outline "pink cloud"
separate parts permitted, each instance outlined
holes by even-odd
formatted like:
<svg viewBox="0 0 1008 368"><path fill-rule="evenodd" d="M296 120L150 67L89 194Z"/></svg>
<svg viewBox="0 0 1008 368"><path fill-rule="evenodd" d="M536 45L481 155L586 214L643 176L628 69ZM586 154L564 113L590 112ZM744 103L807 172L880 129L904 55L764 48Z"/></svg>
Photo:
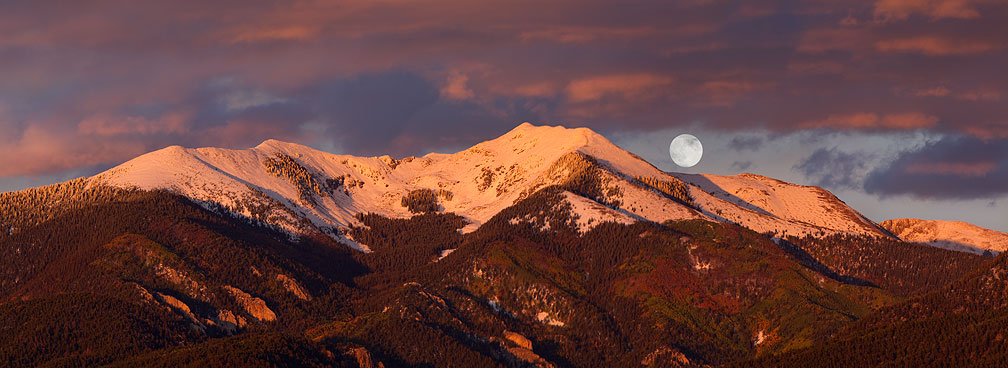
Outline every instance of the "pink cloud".
<svg viewBox="0 0 1008 368"><path fill-rule="evenodd" d="M231 38L231 43L248 43L274 41L302 41L316 37L321 31L317 28L298 25L276 27L254 28L243 29L235 31Z"/></svg>
<svg viewBox="0 0 1008 368"><path fill-rule="evenodd" d="M590 77L571 81L566 88L566 93L570 102L583 102L597 100L607 96L617 96L623 98L637 98L655 94L661 90L670 86L674 80L671 76L646 73L622 74Z"/></svg>
<svg viewBox="0 0 1008 368"><path fill-rule="evenodd" d="M931 36L920 36L909 38L876 41L874 45L876 50L884 52L901 52L918 53L935 56L947 55L970 54L982 53L1001 48L1000 45L984 41L976 40L965 40Z"/></svg>
<svg viewBox="0 0 1008 368"><path fill-rule="evenodd" d="M983 2L974 0L878 0L874 5L874 14L877 19L882 21L897 20L904 20L915 14L921 14L934 19L950 18L969 19L980 17L980 13L977 9L977 5Z"/></svg>
<svg viewBox="0 0 1008 368"><path fill-rule="evenodd" d="M525 42L547 41L549 42L579 44L600 41L624 41L645 38L693 37L713 32L718 28L718 24L706 23L688 23L678 25L662 27L654 26L635 26L613 27L585 26L552 26L534 30L524 31L518 34L518 38Z"/></svg>
<svg viewBox="0 0 1008 368"><path fill-rule="evenodd" d="M468 76L459 72L453 72L448 75L446 83L441 89L441 95L454 100L466 100L474 97L474 92L467 84L469 80Z"/></svg>
<svg viewBox="0 0 1008 368"><path fill-rule="evenodd" d="M938 86L930 88L916 90L912 92L915 96L924 97L943 97L949 95L951 92L951 90L944 86Z"/></svg>
<svg viewBox="0 0 1008 368"><path fill-rule="evenodd" d="M963 131L967 134L978 138L985 141L1008 138L1008 120L986 124L976 124L963 127Z"/></svg>
<svg viewBox="0 0 1008 368"><path fill-rule="evenodd" d="M879 128L905 130L927 128L935 125L939 120L936 116L919 113L906 113L881 115L874 113L855 113L846 115L831 115L825 119L814 121L807 121L800 124L800 127L807 128L829 128L852 129L875 129Z"/></svg>
<svg viewBox="0 0 1008 368"><path fill-rule="evenodd" d="M557 93L558 89L553 83L547 81L541 82L521 85L514 88L513 93L520 96L533 97L546 97L554 95Z"/></svg>
<svg viewBox="0 0 1008 368"><path fill-rule="evenodd" d="M42 125L32 124L26 128L20 138L12 142L0 143L0 177L14 175L35 175L94 165L120 162L146 152L147 148L143 143L134 141L110 141L93 137L83 137L70 133L54 131Z"/></svg>
<svg viewBox="0 0 1008 368"><path fill-rule="evenodd" d="M85 135L112 136L132 134L146 135L171 133L180 134L188 131L191 115L179 112L168 114L157 119L153 120L137 116L112 116L105 114L93 116L79 122L77 127L79 133Z"/></svg>

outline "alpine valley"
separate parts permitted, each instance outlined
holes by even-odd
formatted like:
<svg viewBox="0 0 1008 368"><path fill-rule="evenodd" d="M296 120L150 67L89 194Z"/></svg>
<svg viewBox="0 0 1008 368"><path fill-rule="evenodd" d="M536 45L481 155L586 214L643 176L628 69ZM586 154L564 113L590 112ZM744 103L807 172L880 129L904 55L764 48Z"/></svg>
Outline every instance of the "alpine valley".
<svg viewBox="0 0 1008 368"><path fill-rule="evenodd" d="M666 173L588 129L525 125L458 153L401 158L337 155L271 139L247 150L170 147L149 153L94 176L0 195L0 366L113 366L566 367L823 366L997 366L1008 358L1008 283L1008 235L962 223L899 219L876 224L823 188L793 184L754 174L727 176Z"/></svg>

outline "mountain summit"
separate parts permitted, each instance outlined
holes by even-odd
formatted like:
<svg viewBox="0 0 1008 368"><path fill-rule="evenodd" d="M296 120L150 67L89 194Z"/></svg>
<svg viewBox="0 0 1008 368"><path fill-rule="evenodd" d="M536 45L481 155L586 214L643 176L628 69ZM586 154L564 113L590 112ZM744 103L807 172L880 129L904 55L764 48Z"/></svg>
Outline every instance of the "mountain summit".
<svg viewBox="0 0 1008 368"><path fill-rule="evenodd" d="M964 222L958 221L924 220L918 219L896 219L884 221L880 224L904 241L924 243L933 246L952 250L965 251L980 254L987 250L998 253L1005 251L1008 247L1008 234L984 228Z"/></svg>
<svg viewBox="0 0 1008 368"><path fill-rule="evenodd" d="M368 249L342 235L347 227L358 223L354 216L360 213L373 213L392 218L405 218L417 211L406 205L411 194L432 202L435 210L456 213L470 222L463 231L472 231L502 210L542 188L587 179L595 188L581 188L597 194L568 190L567 200L583 231L604 220L630 223L640 220L659 222L674 219L709 219L740 224L760 232L795 235L820 235L843 233L887 236L876 225L821 188L799 186L754 175L725 176L668 174L589 129L540 126L524 123L503 135L453 154L430 153L424 156L395 159L388 156L366 157L332 154L301 145L270 139L249 150L168 147L136 158L91 178L92 182L127 188L165 189L206 204L283 228L293 233L305 233L311 226L359 249Z"/></svg>
<svg viewBox="0 0 1008 368"><path fill-rule="evenodd" d="M666 173L588 129L521 125L505 134L457 153L402 158L337 155L273 139L247 150L169 147L136 158L96 176L0 195L0 290L0 363L0 366L74 365L79 366L221 365L505 367L716 366L733 363L756 366L803 366L811 360L828 365L878 366L890 361L960 366L980 355L1001 361L1006 343L990 343L1005 321L1008 290L1007 254L996 258L901 241L821 188L793 184L753 174L729 176ZM920 341L938 341L959 350L916 351ZM900 226L889 226L893 232L911 238ZM893 348L913 355L893 358Z"/></svg>

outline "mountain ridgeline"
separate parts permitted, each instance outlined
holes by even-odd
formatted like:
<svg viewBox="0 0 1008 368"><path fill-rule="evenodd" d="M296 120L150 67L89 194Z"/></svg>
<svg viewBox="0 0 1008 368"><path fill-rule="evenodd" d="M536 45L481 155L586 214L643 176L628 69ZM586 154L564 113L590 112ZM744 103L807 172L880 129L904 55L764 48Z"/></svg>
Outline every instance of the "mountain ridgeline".
<svg viewBox="0 0 1008 368"><path fill-rule="evenodd" d="M170 147L144 155L95 176L0 196L0 366L109 366L593 367L808 366L946 365L983 365L1004 360L1008 286L1004 254L956 251L900 240L899 233L868 220L827 191L749 174L730 176L667 174L589 130L522 125L502 136L460 152L399 159L335 155L275 140L247 150Z"/></svg>

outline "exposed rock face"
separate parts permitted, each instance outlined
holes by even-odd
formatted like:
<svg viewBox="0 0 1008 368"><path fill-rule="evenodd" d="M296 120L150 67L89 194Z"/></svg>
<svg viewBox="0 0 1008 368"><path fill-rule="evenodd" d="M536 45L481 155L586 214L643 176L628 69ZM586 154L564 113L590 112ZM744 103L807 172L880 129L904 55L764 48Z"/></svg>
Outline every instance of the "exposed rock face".
<svg viewBox="0 0 1008 368"><path fill-rule="evenodd" d="M351 349L348 353L354 357L357 362L358 366L362 368L384 368L384 365L380 362L375 363L367 349L362 347Z"/></svg>
<svg viewBox="0 0 1008 368"><path fill-rule="evenodd" d="M532 351L532 342L527 338L520 334L506 330L504 333L505 340L515 346L507 347L507 352L520 362L522 366L531 365L538 367L554 367L553 365Z"/></svg>
<svg viewBox="0 0 1008 368"><path fill-rule="evenodd" d="M191 326L194 330L205 331L206 327L195 315L191 310L187 304L172 296L158 292L156 295L156 299L160 302L166 305L177 313L180 314L190 321Z"/></svg>
<svg viewBox="0 0 1008 368"><path fill-rule="evenodd" d="M277 274L276 279L289 291L297 297L302 300L311 300L310 294L302 287L300 285L297 281L292 278L282 274Z"/></svg>
<svg viewBox="0 0 1008 368"><path fill-rule="evenodd" d="M235 315L234 313L229 310L223 309L224 310L219 310L217 315L213 320L214 324L223 332L228 335L233 335L240 329L246 327L246 321L243 317Z"/></svg>
<svg viewBox="0 0 1008 368"><path fill-rule="evenodd" d="M243 308L250 315L260 321L268 322L276 320L276 315L266 304L262 299L253 296L239 289L229 286L224 287Z"/></svg>
<svg viewBox="0 0 1008 368"><path fill-rule="evenodd" d="M142 286L136 283L131 283L135 288L141 299L148 302L153 302L155 299L153 295Z"/></svg>
<svg viewBox="0 0 1008 368"><path fill-rule="evenodd" d="M195 315L191 311L189 307L185 303L170 295L159 293L157 293L157 299L161 302L167 305L192 321L197 322Z"/></svg>
<svg viewBox="0 0 1008 368"><path fill-rule="evenodd" d="M505 331L504 335L506 339L510 341L519 347L531 350L532 348L532 344L530 340L522 335L509 331Z"/></svg>

